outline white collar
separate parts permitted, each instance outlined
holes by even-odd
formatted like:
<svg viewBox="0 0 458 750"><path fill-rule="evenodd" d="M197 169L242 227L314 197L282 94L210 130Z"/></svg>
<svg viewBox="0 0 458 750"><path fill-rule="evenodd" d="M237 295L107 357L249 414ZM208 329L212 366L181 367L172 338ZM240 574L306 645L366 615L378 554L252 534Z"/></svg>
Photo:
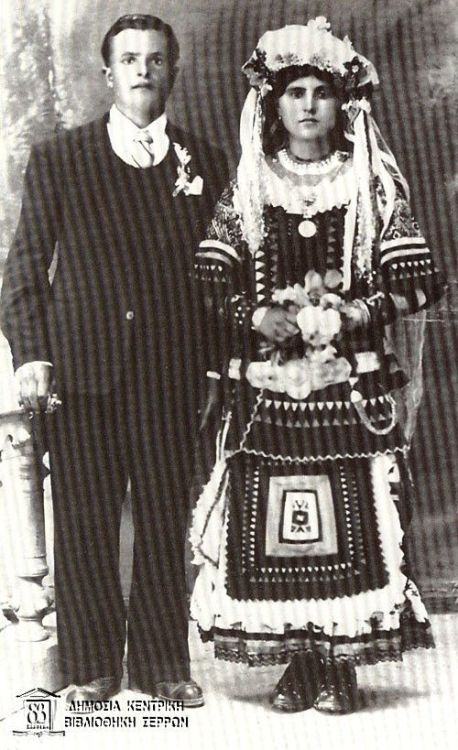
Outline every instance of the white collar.
<svg viewBox="0 0 458 750"><path fill-rule="evenodd" d="M170 141L166 132L167 120L167 116L165 112L144 128L140 128L136 125L113 104L110 110L107 126L108 133L113 150L119 158L132 166L138 166L132 155L132 144L140 132L146 132L151 136L154 146L154 158L153 165L156 166L164 159L168 152Z"/></svg>
<svg viewBox="0 0 458 750"><path fill-rule="evenodd" d="M297 214L309 218L316 214L331 210L336 207L340 208L348 204L354 195L357 184L354 171L352 157L339 154L333 160L327 160L325 169L331 169L328 174L321 174L324 168L317 165L297 165L293 162L294 171L290 170L291 164L277 157L267 157L261 161L261 170L263 190L263 204L283 208L286 213ZM315 169L316 174L311 174L310 169ZM306 173L297 173L301 170ZM304 166L309 172L305 171Z"/></svg>

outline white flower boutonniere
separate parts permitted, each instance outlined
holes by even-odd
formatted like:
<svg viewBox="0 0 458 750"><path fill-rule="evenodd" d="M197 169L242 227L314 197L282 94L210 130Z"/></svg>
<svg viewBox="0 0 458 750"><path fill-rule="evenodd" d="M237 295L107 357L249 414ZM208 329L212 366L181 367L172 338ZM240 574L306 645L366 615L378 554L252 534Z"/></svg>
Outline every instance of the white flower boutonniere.
<svg viewBox="0 0 458 750"><path fill-rule="evenodd" d="M177 175L177 179L175 183L175 188L172 196L175 197L182 191L185 195L201 195L203 188L203 180L201 176L197 174L192 180L189 164L191 157L187 149L174 141L173 146L178 160Z"/></svg>

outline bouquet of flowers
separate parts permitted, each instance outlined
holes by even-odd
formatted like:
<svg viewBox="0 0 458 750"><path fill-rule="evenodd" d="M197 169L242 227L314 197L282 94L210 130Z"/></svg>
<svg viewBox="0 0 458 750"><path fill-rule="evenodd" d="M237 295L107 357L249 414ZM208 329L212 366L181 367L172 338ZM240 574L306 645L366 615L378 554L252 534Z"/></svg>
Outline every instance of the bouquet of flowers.
<svg viewBox="0 0 458 750"><path fill-rule="evenodd" d="M272 296L273 302L297 313L296 321L299 329L299 341L294 341L292 347L274 350L269 362L251 362L247 369L246 377L253 387L267 389L277 392L286 392L291 398L304 399L312 392L333 384L348 381L352 368L347 359L338 355L337 349L333 345L341 334L342 320L341 310L345 303L343 296L338 293L342 280L342 275L337 270L329 270L323 278L318 272L310 271L306 274L303 286L299 284L276 290Z"/></svg>

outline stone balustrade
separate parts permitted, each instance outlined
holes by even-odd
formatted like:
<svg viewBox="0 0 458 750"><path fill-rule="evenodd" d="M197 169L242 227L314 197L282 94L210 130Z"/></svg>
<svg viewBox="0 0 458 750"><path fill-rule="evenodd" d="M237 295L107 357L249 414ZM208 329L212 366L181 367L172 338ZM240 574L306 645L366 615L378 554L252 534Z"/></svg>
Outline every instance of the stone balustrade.
<svg viewBox="0 0 458 750"><path fill-rule="evenodd" d="M42 618L49 607L50 602L42 583L49 571L47 566L43 494L43 487L32 439L32 425L30 415L21 408L12 411L0 413L0 475L4 516L7 520L7 532L9 536L9 547L12 553L11 563L17 579L14 596L15 600L15 613L19 621L15 628L16 638L25 641L41 641L48 638L48 633L42 624Z"/></svg>
<svg viewBox="0 0 458 750"><path fill-rule="evenodd" d="M50 607L49 589L44 589L43 580L49 571L46 553L44 498L41 468L33 447L31 415L18 406L10 351L7 341L0 335L0 568L0 601L5 610L13 613L18 620L13 629L17 640L33 642L46 640L49 634L42 624L43 617Z"/></svg>

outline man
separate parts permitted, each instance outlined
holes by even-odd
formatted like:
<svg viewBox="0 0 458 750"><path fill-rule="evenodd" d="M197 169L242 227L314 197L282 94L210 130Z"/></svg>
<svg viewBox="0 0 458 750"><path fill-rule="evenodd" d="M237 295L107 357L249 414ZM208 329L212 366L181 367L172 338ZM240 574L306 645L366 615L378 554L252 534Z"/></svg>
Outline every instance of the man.
<svg viewBox="0 0 458 750"><path fill-rule="evenodd" d="M199 380L205 366L198 300L192 289L192 258L226 178L226 163L222 153L168 123L164 108L176 74L179 49L172 27L150 15L132 15L120 17L107 32L102 47L106 82L114 96L114 105L106 116L33 147L27 171L21 217L6 267L2 295L2 327L11 345L22 404L35 411L44 410L55 388L63 405L46 421L46 440L50 452L55 524L56 604L59 647L64 674L73 685L67 700L105 699L119 690L125 639L125 615L119 576L119 533L122 503L130 477L135 531L133 574L128 617L128 666L130 687L167 699L183 700L186 706L203 705L202 689L190 678L184 563L184 548ZM57 264L52 286L47 273L56 252Z"/></svg>

